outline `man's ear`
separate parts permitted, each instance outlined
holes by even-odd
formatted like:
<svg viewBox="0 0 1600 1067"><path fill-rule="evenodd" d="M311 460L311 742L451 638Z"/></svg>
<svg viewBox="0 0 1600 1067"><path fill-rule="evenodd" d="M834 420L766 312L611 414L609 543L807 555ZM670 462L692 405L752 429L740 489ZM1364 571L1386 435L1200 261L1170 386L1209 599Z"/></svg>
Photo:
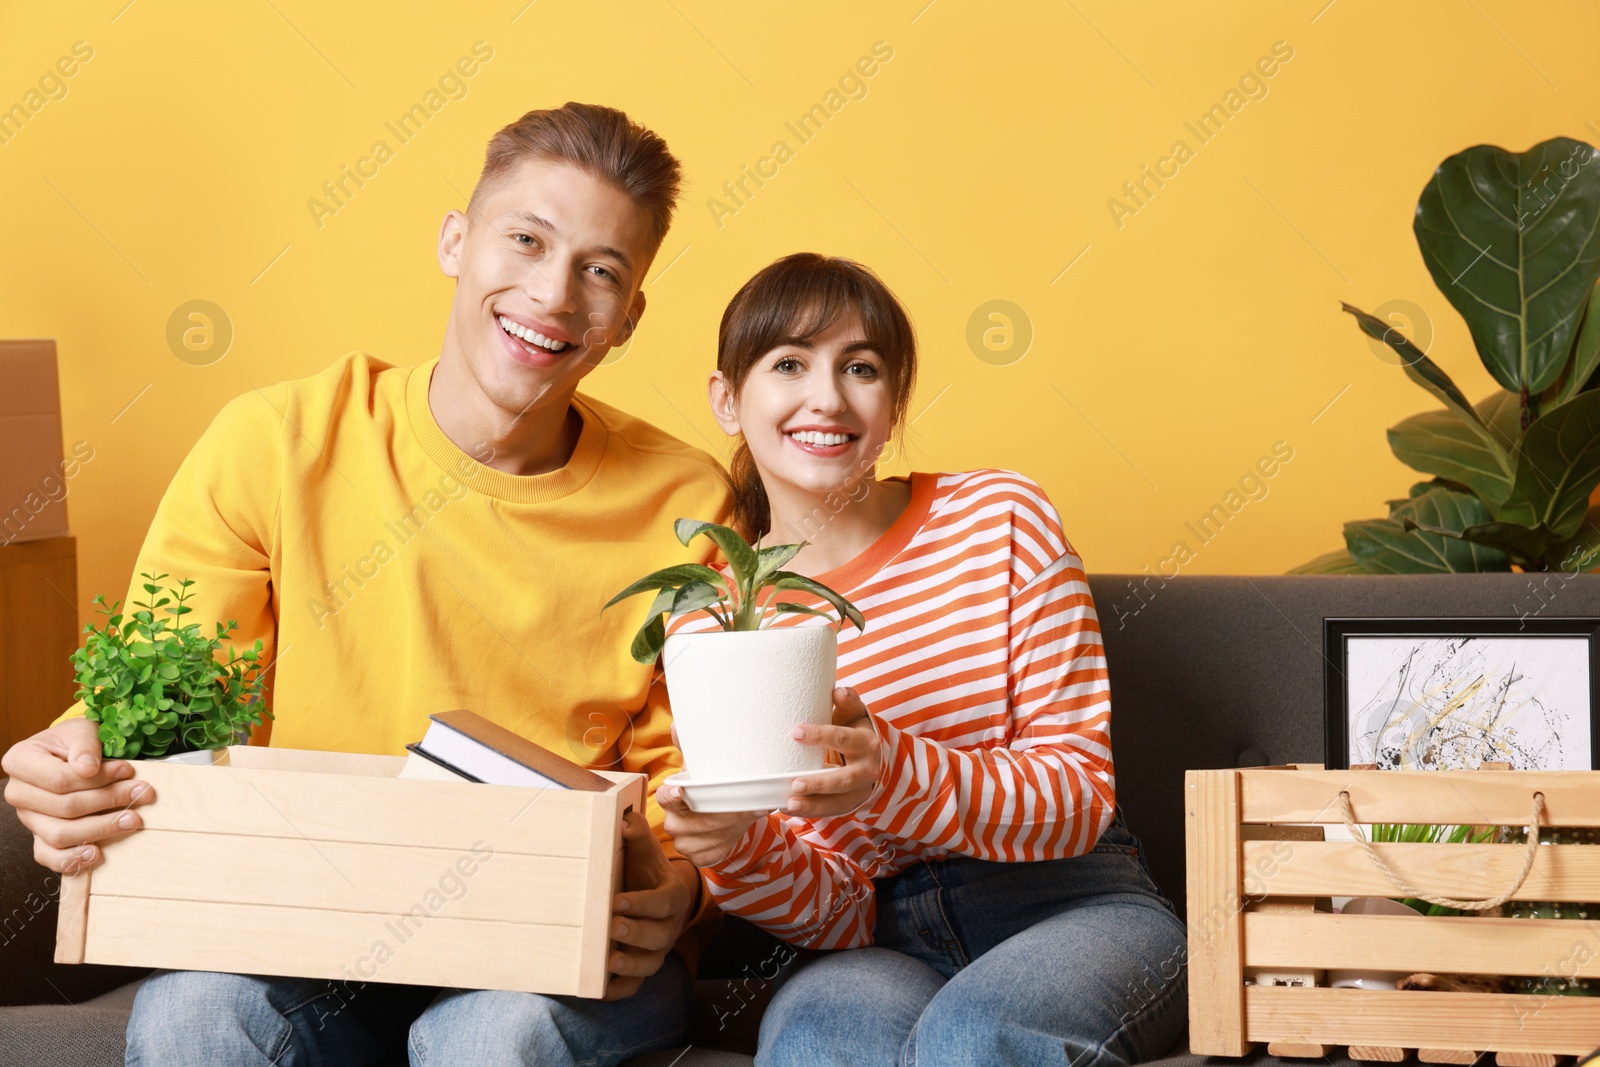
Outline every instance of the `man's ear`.
<svg viewBox="0 0 1600 1067"><path fill-rule="evenodd" d="M460 272L460 250L465 237L466 217L459 211L452 209L447 213L442 221L438 241L438 257L442 272L448 277L459 278Z"/></svg>
<svg viewBox="0 0 1600 1067"><path fill-rule="evenodd" d="M635 295L627 316L612 344L619 345L629 340L636 329L646 309L647 300L644 292L641 288Z"/></svg>
<svg viewBox="0 0 1600 1067"><path fill-rule="evenodd" d="M710 374L708 382L708 393L714 417L725 434L731 437L736 436L741 432L734 395L727 379L719 369Z"/></svg>

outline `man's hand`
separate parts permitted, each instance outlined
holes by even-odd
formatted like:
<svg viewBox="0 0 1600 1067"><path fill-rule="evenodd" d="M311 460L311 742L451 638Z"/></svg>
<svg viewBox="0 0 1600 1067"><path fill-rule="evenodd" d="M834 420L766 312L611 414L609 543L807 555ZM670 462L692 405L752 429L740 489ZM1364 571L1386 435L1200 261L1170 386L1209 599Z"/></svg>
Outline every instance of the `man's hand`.
<svg viewBox="0 0 1600 1067"><path fill-rule="evenodd" d="M0 759L0 769L10 776L3 798L15 809L20 822L34 834L34 858L40 865L67 875L88 870L104 857L100 846L125 836L142 825L142 820L132 807L155 800L154 790L148 782L133 781L134 769L126 760L103 761L97 724L74 717L14 744Z"/></svg>
<svg viewBox="0 0 1600 1067"><path fill-rule="evenodd" d="M716 868L732 851L734 846L756 821L766 817L767 812L699 813L690 810L683 798L683 792L680 786L663 785L657 790L656 799L665 812L665 827L679 853L701 868Z"/></svg>
<svg viewBox="0 0 1600 1067"><path fill-rule="evenodd" d="M850 813L864 803L875 788L882 764L881 745L870 720L870 713L854 689L840 687L833 691L833 726L802 725L794 728L792 735L803 744L823 746L842 755L844 767L797 776L792 787L793 793L783 809L784 814L813 819Z"/></svg>
<svg viewBox="0 0 1600 1067"><path fill-rule="evenodd" d="M614 897L611 936L617 944L610 954L608 965L611 976L603 999L620 1000L635 994L645 978L659 970L698 904L699 874L689 863L669 860L643 814L630 811L624 816L623 833L624 854L623 891Z"/></svg>

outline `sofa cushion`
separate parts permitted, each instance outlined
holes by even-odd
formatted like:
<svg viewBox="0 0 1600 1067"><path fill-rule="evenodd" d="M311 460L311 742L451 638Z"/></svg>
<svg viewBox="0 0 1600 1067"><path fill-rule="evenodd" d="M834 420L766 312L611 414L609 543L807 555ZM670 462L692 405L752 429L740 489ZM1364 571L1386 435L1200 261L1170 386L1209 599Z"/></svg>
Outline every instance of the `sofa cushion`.
<svg viewBox="0 0 1600 1067"><path fill-rule="evenodd" d="M110 1007L103 1008L64 1004L0 1007L0 1067L119 1067L124 1063L125 1035L128 1013L125 1009Z"/></svg>
<svg viewBox="0 0 1600 1067"><path fill-rule="evenodd" d="M75 1004L125 984L148 973L149 969L90 965L61 965L53 962L60 876L33 861L32 834L22 825L11 806L0 799L0 947L5 965L0 967L0 1005L35 1004ZM8 779L0 778L0 791Z"/></svg>

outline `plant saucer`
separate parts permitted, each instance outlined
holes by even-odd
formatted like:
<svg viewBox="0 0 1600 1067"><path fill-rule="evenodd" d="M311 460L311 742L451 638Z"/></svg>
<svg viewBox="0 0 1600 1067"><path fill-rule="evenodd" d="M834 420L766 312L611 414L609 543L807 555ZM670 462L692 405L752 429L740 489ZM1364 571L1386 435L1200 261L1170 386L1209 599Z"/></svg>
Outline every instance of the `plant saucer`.
<svg viewBox="0 0 1600 1067"><path fill-rule="evenodd" d="M796 778L818 772L782 772L736 779L696 782L681 772L664 779L663 784L680 787L690 810L699 813L718 813L777 810L782 808L792 794L792 783Z"/></svg>

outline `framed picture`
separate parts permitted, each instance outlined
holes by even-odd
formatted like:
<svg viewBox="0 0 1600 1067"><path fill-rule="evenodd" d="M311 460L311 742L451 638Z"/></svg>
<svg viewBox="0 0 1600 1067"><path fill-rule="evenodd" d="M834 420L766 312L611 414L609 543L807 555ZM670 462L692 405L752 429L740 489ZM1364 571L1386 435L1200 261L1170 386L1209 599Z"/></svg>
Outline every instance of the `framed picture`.
<svg viewBox="0 0 1600 1067"><path fill-rule="evenodd" d="M1600 767L1600 730L1595 723L1600 701L1600 617L1532 618L1325 618L1325 765L1331 769L1373 763L1380 769L1470 770L1487 761L1504 761L1517 770L1592 770Z"/></svg>

